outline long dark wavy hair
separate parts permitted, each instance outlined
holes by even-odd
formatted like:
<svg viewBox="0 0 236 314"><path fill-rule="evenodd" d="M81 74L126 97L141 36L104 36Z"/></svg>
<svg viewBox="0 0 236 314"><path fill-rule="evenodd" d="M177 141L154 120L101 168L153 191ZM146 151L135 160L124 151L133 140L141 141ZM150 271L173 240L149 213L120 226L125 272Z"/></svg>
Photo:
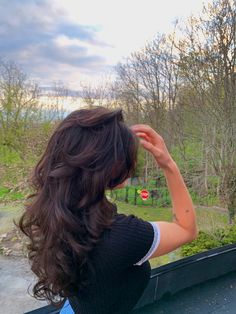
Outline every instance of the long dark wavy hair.
<svg viewBox="0 0 236 314"><path fill-rule="evenodd" d="M109 110L103 107L92 107L92 109L83 108L72 112L57 127L49 140L45 151L34 169L30 179L34 192L28 196L24 212L19 221L18 225L21 231L29 238L28 251L28 257L31 263L31 268L39 280L33 287L33 296L38 299L45 299L56 305L60 305L66 297L77 295L87 286L88 282L86 276L89 270L93 271L89 258L89 254L99 239L104 229L111 227L116 211L116 205L110 202L105 195L106 189L112 189L134 174L137 158L138 140L134 132L125 124L121 109Z"/></svg>

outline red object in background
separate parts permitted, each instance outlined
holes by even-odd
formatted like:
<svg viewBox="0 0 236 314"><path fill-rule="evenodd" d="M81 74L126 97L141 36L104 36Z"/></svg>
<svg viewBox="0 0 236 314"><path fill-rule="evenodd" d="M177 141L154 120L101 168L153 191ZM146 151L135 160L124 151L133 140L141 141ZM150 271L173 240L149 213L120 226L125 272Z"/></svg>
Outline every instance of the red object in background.
<svg viewBox="0 0 236 314"><path fill-rule="evenodd" d="M149 192L146 190L141 190L140 195L143 200L147 200L149 197Z"/></svg>

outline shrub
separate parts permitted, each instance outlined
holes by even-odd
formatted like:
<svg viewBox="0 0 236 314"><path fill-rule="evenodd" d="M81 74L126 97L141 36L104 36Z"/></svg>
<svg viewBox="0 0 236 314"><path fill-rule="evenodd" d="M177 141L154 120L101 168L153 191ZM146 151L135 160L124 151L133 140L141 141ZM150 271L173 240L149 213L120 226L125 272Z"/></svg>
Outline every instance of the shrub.
<svg viewBox="0 0 236 314"><path fill-rule="evenodd" d="M201 231L200 230L198 238L190 243L186 244L181 247L181 255L184 256L190 256L207 250L225 245L230 244L236 243L236 225L232 225L234 226L229 226L225 228L217 228L212 235L205 232Z"/></svg>
<svg viewBox="0 0 236 314"><path fill-rule="evenodd" d="M213 236L205 232L201 231L199 231L199 235L198 238L190 243L186 244L181 247L181 255L184 256L189 256L217 247L221 245L220 241L219 241Z"/></svg>

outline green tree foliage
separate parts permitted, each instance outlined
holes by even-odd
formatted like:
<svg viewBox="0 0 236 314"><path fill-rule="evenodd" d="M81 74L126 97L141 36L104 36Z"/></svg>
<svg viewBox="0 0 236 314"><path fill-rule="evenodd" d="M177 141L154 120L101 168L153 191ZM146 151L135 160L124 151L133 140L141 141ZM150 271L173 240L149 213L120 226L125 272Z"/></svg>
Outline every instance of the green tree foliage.
<svg viewBox="0 0 236 314"><path fill-rule="evenodd" d="M224 228L219 228L215 230L213 234L205 233L207 232L200 231L197 239L181 247L181 252L182 256L189 256L206 251L210 249L216 248L225 245L230 244L234 244L236 241L236 227L235 225L233 226L229 226L223 229Z"/></svg>

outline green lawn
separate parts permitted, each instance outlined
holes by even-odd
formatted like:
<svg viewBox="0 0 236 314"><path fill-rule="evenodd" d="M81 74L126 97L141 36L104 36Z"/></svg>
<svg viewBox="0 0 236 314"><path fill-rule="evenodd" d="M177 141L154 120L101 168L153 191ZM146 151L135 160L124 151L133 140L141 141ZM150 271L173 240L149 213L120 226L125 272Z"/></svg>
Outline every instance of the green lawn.
<svg viewBox="0 0 236 314"><path fill-rule="evenodd" d="M16 202L9 202L6 204L0 203L0 235L7 232L12 230L14 227L13 219L17 219L20 215L22 211L22 203L18 201Z"/></svg>
<svg viewBox="0 0 236 314"><path fill-rule="evenodd" d="M144 206L135 206L123 202L111 201L116 203L119 213L123 213L127 215L133 214L147 221L172 221L172 210L169 208L159 208ZM197 216L197 221L199 229L210 233L218 227L223 227L227 225L227 212L222 212L218 210L211 208L207 208L202 207L196 208ZM13 218L16 218L20 216L23 207L21 199L17 201L10 201L5 204L0 203L0 234L4 233L11 230L14 227L13 222ZM173 252L163 256L150 260L152 268L181 258L179 251L179 248Z"/></svg>
<svg viewBox="0 0 236 314"><path fill-rule="evenodd" d="M23 199L24 197L23 193L20 193L22 192L12 190L6 187L2 187L4 186L0 187L0 201L5 201L3 202L9 201L13 201Z"/></svg>
<svg viewBox="0 0 236 314"><path fill-rule="evenodd" d="M159 208L143 206L136 206L122 202L114 201L117 204L118 212L126 214L134 214L143 219L150 221L164 220L165 221L172 221L172 210L169 208ZM198 227L202 230L208 232L218 227L223 227L227 225L227 212L218 211L213 208L202 207L196 208Z"/></svg>

